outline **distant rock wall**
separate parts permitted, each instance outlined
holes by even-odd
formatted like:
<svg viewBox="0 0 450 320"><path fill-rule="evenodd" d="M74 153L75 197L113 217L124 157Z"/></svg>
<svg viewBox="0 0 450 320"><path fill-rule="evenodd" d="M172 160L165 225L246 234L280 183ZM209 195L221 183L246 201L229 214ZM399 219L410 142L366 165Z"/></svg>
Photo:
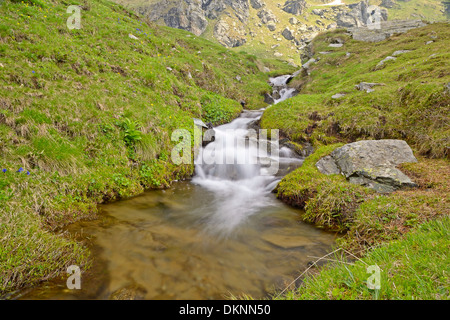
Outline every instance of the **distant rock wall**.
<svg viewBox="0 0 450 320"><path fill-rule="evenodd" d="M419 20L393 20L391 21L382 21L379 28L370 29L366 26L349 28L348 30L352 35L352 37L356 40L368 42L376 42L384 40L394 34L399 33L403 33L415 28L424 27L427 24Z"/></svg>
<svg viewBox="0 0 450 320"><path fill-rule="evenodd" d="M407 0L382 0L380 6L370 5L369 0L363 0L357 3L342 5L325 6L312 10L311 14L305 10L308 6L307 0L282 0L277 5L278 9L269 9L264 0L161 0L149 6L142 5L136 9L141 14L146 16L152 21L156 21L171 27L187 30L198 36L204 33L208 26L208 23L212 23L213 36L225 47L235 47L244 45L250 39L247 37L254 37L261 31L279 41L289 41L289 46L301 55L310 41L320 32L337 28L349 28L355 39L365 41L380 41L395 33L404 32L424 24L416 20L411 21L395 22L388 21L388 9L397 5L396 1L409 1ZM292 15L287 26L281 23L279 18L281 10ZM250 22L250 15L256 20L256 30ZM303 15L308 16L306 23L298 21ZM447 5L446 10L450 14L450 5ZM333 0L322 0L323 3L328 3ZM336 22L324 24L324 20ZM450 4L450 0L443 2Z"/></svg>

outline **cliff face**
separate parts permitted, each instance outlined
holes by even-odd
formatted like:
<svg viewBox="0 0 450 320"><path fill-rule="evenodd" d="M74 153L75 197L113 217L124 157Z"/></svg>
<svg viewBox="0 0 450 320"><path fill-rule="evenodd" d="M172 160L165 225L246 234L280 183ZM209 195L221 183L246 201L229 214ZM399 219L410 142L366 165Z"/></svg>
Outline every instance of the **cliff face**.
<svg viewBox="0 0 450 320"><path fill-rule="evenodd" d="M439 16L445 19L449 7L439 0L382 0L379 6L374 5L368 0L357 2L329 0L114 0L119 3L138 12L156 23L189 31L198 36L202 36L219 43L226 47L237 47L242 46L245 51L266 58L281 58L297 64L301 62L301 57L312 38L324 31L339 28L372 28L387 20L422 19L433 21Z"/></svg>
<svg viewBox="0 0 450 320"><path fill-rule="evenodd" d="M242 24L246 24L249 16L249 0L160 0L162 1L151 2L136 7L137 12L148 17L152 21L159 21L170 27L182 29L189 31L197 35L201 35L205 31L208 24L208 20L216 20L220 23L222 14L237 20ZM231 38L228 27L222 21L221 25L217 28L217 37L222 38L228 37ZM231 46L239 45L239 43L229 42L225 41L224 45ZM250 1L256 5L262 1L259 0Z"/></svg>
<svg viewBox="0 0 450 320"><path fill-rule="evenodd" d="M331 2L327 0L319 2L323 9L313 9L313 19L310 24L303 25L299 24L297 18L303 17L307 20L308 15L306 11L310 6L306 0L289 0L276 4L269 0L150 0L133 7L137 12L148 17L152 21L164 24L170 27L183 29L191 32L198 36L203 34L210 27L213 36L218 42L227 47L235 47L244 45L251 38L261 31L268 37L290 41L297 46L305 39L310 39L318 32L338 26L343 27L364 26L368 17L367 10L369 6L368 0L347 6L337 6L323 7L323 3ZM133 6L134 0L118 0L121 4ZM382 7L382 20L387 20L387 10ZM292 30L288 35L285 30L290 26ZM325 20L331 20L337 24L330 24ZM300 25L296 30L290 25ZM285 25L279 26L283 21ZM286 25L289 20L289 26ZM321 19L325 19L324 23Z"/></svg>

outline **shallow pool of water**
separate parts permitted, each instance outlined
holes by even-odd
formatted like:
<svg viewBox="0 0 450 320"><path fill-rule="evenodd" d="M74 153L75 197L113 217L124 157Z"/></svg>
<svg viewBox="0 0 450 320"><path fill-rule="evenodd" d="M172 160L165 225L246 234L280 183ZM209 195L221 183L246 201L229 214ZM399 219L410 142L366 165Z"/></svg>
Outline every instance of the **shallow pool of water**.
<svg viewBox="0 0 450 320"><path fill-rule="evenodd" d="M268 297L274 290L282 288L306 268L308 262L328 252L336 236L299 221L299 211L289 207L279 201L271 194L268 201L245 219L231 231L225 233L210 227L211 208L215 205L215 193L190 182L177 182L168 190L149 191L137 197L102 206L102 214L100 220L73 224L68 230L91 244L95 264L90 270L82 275L81 290L68 290L65 281L51 281L24 293L22 299L109 299L113 298L154 299L224 299L231 295L249 294L256 298Z"/></svg>

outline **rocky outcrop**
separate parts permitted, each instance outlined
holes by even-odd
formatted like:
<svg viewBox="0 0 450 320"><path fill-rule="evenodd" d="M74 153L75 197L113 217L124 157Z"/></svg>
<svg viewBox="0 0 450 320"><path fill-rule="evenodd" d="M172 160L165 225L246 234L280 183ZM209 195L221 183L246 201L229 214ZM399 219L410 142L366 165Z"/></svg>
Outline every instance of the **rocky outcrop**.
<svg viewBox="0 0 450 320"><path fill-rule="evenodd" d="M397 4L392 0L382 0L381 4L379 5L385 8L392 8Z"/></svg>
<svg viewBox="0 0 450 320"><path fill-rule="evenodd" d="M349 5L347 9L337 15L337 26L340 27L350 28L351 27L360 27L370 25L380 21L387 21L387 10L374 5L369 5L369 0L365 0L358 3Z"/></svg>
<svg viewBox="0 0 450 320"><path fill-rule="evenodd" d="M221 44L227 47L237 47L245 44L247 40L244 27L242 25L236 26L231 27L225 20L219 20L219 22L215 25L214 30L214 36L218 41Z"/></svg>
<svg viewBox="0 0 450 320"><path fill-rule="evenodd" d="M261 19L261 23L266 24L270 23L275 24L273 23L278 23L279 21L272 11L268 9L263 9L258 12L257 16Z"/></svg>
<svg viewBox="0 0 450 320"><path fill-rule="evenodd" d="M158 21L162 19L167 26L186 30L198 35L202 34L206 28L207 24L206 14L202 8L202 0L163 0L150 6L141 6L136 8L137 12L147 17L152 21Z"/></svg>
<svg viewBox="0 0 450 320"><path fill-rule="evenodd" d="M287 27L282 31L282 36L287 40L293 40L294 38L294 32Z"/></svg>
<svg viewBox="0 0 450 320"><path fill-rule="evenodd" d="M411 149L405 141L401 140L387 140L368 140L351 143L335 150L328 156L324 157L317 162L316 166L321 173L328 174L342 174L352 183L362 185L376 190L382 193L391 192L404 187L413 187L417 186L413 181L396 167L402 163L418 162Z"/></svg>
<svg viewBox="0 0 450 320"><path fill-rule="evenodd" d="M251 3L252 8L257 9L259 9L266 5L265 4L262 0L250 0L250 5Z"/></svg>
<svg viewBox="0 0 450 320"><path fill-rule="evenodd" d="M419 20L393 20L391 21L381 21L378 28L369 28L365 26L349 28L348 30L352 35L353 39L361 41L370 42L376 42L384 40L394 34L400 33L404 33L412 29L422 27L427 24Z"/></svg>
<svg viewBox="0 0 450 320"><path fill-rule="evenodd" d="M289 0L287 1L286 1L282 9L284 11L290 13L294 15L301 15L306 7L307 9L307 4L305 0Z"/></svg>
<svg viewBox="0 0 450 320"><path fill-rule="evenodd" d="M135 8L139 13L147 17L152 21L164 21L164 24L170 27L182 29L192 32L196 35L200 35L205 31L208 24L208 19L214 20L218 20L214 27L214 31L220 36L219 42L227 46L236 46L241 45L246 42L242 34L238 29L239 36L233 36L230 34L235 34L234 27L231 27L221 19L226 12L229 17L232 12L232 17L237 19L240 24L247 24L249 17L249 12L250 2L253 7L261 8L266 4L261 0L225 0L162 0L150 6L142 6Z"/></svg>

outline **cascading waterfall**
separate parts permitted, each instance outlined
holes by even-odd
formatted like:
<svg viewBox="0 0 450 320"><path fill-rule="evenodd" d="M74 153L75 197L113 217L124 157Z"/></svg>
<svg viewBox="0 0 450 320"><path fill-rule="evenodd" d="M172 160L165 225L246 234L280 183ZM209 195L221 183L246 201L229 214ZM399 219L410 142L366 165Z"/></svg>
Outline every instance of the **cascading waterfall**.
<svg viewBox="0 0 450 320"><path fill-rule="evenodd" d="M272 164L276 164L280 173L285 173L301 165L302 161L293 151L286 147L279 148L278 143L259 137L259 141L252 141L255 137L249 129L249 125L256 122L261 118L264 109L256 111L244 111L240 117L229 123L215 128L215 141L202 148L197 159L196 172L192 182L201 186L214 193L213 205L209 216L205 225L205 229L218 234L227 235L262 207L277 205L276 199L269 196L280 180L280 174L269 172L262 162L263 158ZM287 82L292 76L290 74L270 79L272 86L280 92L280 98L275 101L278 102L291 97L295 89L287 88ZM259 148L260 144L268 146L267 150ZM247 141L247 143L239 143L239 141Z"/></svg>
<svg viewBox="0 0 450 320"><path fill-rule="evenodd" d="M291 98L297 92L295 88L289 88L287 85L289 81L293 78L293 75L283 75L278 77L270 78L269 80L271 87L272 85L273 90L272 97L274 100L274 104L276 104L287 99Z"/></svg>

